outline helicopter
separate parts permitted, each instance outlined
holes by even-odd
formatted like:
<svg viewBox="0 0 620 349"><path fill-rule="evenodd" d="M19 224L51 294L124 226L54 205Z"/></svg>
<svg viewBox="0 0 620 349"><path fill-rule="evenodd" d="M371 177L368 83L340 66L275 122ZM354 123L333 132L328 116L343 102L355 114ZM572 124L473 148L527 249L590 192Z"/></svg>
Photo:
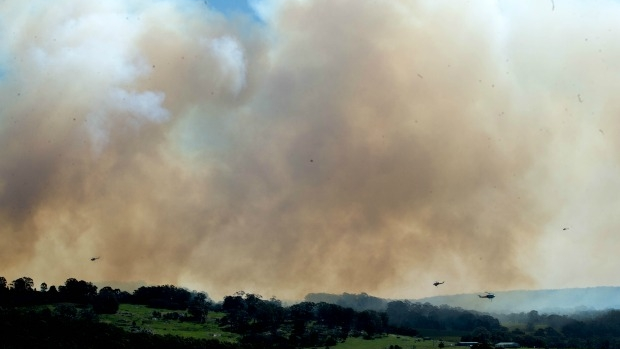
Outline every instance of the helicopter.
<svg viewBox="0 0 620 349"><path fill-rule="evenodd" d="M435 286L437 286L445 283L445 281L441 282L437 282L437 281L432 284Z"/></svg>
<svg viewBox="0 0 620 349"><path fill-rule="evenodd" d="M496 297L495 296L494 294L489 292L485 292L485 294L483 295L478 295L480 299L481 298L486 298L490 300L491 300Z"/></svg>
<svg viewBox="0 0 620 349"><path fill-rule="evenodd" d="M101 258L99 257L93 257L89 260L94 261L95 261Z"/></svg>

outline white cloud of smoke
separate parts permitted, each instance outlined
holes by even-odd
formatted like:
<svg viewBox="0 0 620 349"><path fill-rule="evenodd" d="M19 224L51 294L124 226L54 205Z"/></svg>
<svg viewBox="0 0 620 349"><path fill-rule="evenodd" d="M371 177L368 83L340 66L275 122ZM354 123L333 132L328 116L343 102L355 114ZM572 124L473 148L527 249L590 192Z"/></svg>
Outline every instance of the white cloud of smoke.
<svg viewBox="0 0 620 349"><path fill-rule="evenodd" d="M499 2L329 0L253 2L264 23L241 17L228 18L194 0L84 2L75 0L25 2L11 0L0 2L0 257L7 279L30 276L37 282L62 283L70 277L88 280L146 281L153 284L191 285L217 297L241 290L298 299L308 292L365 292L391 298L427 296L433 279L447 280L443 292L456 293L519 288L580 286L604 283L620 261L611 257L615 239L619 159L616 86L620 52L616 38L620 5L613 1ZM567 263L574 263L576 274L561 273Z"/></svg>

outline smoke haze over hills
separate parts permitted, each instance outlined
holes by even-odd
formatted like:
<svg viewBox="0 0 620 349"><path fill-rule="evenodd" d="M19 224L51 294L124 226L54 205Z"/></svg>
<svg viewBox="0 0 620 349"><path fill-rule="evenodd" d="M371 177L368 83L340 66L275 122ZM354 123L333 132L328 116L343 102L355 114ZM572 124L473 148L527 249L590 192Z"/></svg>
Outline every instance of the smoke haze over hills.
<svg viewBox="0 0 620 349"><path fill-rule="evenodd" d="M533 310L542 314L572 314L590 311L601 311L613 309L620 309L620 287L591 287L589 288L579 288L548 290L520 290L506 291L494 293L496 297L492 300L478 298L478 294L463 294L438 296L404 300L381 298L366 294L351 294L347 293L339 294L313 293L306 295L305 301L317 303L322 302L331 303L361 311L366 310L385 311L390 301L406 301L413 303L430 304L436 306L446 306L485 313L500 314L527 313Z"/></svg>
<svg viewBox="0 0 620 349"><path fill-rule="evenodd" d="M0 1L0 224L0 262L7 280L29 275L37 283L60 284L70 277L88 280L144 281L150 284L174 284L207 291L214 299L242 290L285 299L300 299L309 292L365 292L386 298L412 298L486 291L617 285L620 172L620 101L616 96L620 66L618 1L484 1L278 0L250 2L255 14L227 16L201 1L179 0L42 1ZM435 280L448 282L437 289L431 285Z"/></svg>
<svg viewBox="0 0 620 349"><path fill-rule="evenodd" d="M478 299L475 294L428 297L415 300L416 302L429 303L435 305L445 304L455 307L483 312L504 314L526 312L534 310L541 313L554 314L568 314L585 311L598 311L612 309L620 309L620 287L592 287L588 288L579 288L548 290L514 291L495 292L496 297L491 301L484 299Z"/></svg>

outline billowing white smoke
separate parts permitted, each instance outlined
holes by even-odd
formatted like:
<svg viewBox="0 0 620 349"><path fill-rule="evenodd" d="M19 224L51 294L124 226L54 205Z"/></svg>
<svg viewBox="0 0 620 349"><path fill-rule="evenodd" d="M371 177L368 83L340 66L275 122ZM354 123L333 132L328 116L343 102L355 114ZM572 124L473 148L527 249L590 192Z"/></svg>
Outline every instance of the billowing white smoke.
<svg viewBox="0 0 620 349"><path fill-rule="evenodd" d="M215 297L241 290L300 298L307 292L367 292L386 297L416 297L440 290L447 293L505 290L509 288L583 286L601 282L618 266L613 256L617 203L612 194L620 188L617 115L620 110L615 94L620 51L617 41L619 6L615 1L545 1L456 3L452 1L294 0L252 1L259 17L225 16L194 0L28 1L0 1L0 249L6 279L30 276L37 282L61 283L68 278L183 284L205 290ZM427 290L436 277L446 281L445 288ZM575 275L557 272L571 269Z"/></svg>

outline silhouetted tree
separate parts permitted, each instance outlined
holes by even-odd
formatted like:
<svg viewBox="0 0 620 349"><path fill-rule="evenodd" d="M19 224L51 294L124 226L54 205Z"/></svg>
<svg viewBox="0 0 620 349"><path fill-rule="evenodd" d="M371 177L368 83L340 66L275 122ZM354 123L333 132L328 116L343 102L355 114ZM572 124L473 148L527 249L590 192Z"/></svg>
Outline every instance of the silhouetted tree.
<svg viewBox="0 0 620 349"><path fill-rule="evenodd" d="M7 286L7 281L5 277L0 277L0 306L7 305L9 302L8 296L9 290Z"/></svg>
<svg viewBox="0 0 620 349"><path fill-rule="evenodd" d="M45 300L48 302L55 303L59 301L59 293L56 287L57 286L51 285L45 295Z"/></svg>
<svg viewBox="0 0 620 349"><path fill-rule="evenodd" d="M351 308L346 308L338 305L321 302L321 303L316 304L316 316L318 322L325 325L329 328L341 327L349 329L352 325L355 317L355 311Z"/></svg>
<svg viewBox="0 0 620 349"><path fill-rule="evenodd" d="M74 278L70 278L66 280L65 285L59 287L59 293L62 300L68 302L72 302L82 304L87 304L92 302L97 295L97 286L93 285L92 283L81 280L79 281Z"/></svg>
<svg viewBox="0 0 620 349"><path fill-rule="evenodd" d="M11 284L11 288L14 292L19 293L29 292L34 290L34 282L32 278L28 277L23 277L13 281Z"/></svg>
<svg viewBox="0 0 620 349"><path fill-rule="evenodd" d="M34 304L36 296L34 290L34 283L32 278L28 277L22 277L11 282L10 287L7 294L9 298L6 300L6 304L11 304L15 306L21 306L30 304Z"/></svg>
<svg viewBox="0 0 620 349"><path fill-rule="evenodd" d="M255 309L251 314L254 321L254 331L269 331L273 336L284 321L284 310L280 301L274 298L267 301L261 300L255 304Z"/></svg>
<svg viewBox="0 0 620 349"><path fill-rule="evenodd" d="M191 297L191 293L188 290L170 285L165 285L163 286L157 286L141 287L134 291L132 298L132 301L137 304L141 304L156 308L163 308L173 310L183 310L187 309Z"/></svg>
<svg viewBox="0 0 620 349"><path fill-rule="evenodd" d="M288 312L288 316L293 325L289 339L293 345L300 345L304 336L306 332L307 324L314 319L313 312L316 304L311 302L300 302L302 303L295 304L289 307Z"/></svg>
<svg viewBox="0 0 620 349"><path fill-rule="evenodd" d="M116 297L116 292L111 287L107 286L101 289L98 294L94 298L92 303L94 312L97 314L116 314L119 308L119 303Z"/></svg>
<svg viewBox="0 0 620 349"><path fill-rule="evenodd" d="M386 328L386 325L380 313L375 311L366 310L361 312L357 314L356 325L356 329L362 331L366 332L368 337L373 337L374 335L383 333Z"/></svg>

